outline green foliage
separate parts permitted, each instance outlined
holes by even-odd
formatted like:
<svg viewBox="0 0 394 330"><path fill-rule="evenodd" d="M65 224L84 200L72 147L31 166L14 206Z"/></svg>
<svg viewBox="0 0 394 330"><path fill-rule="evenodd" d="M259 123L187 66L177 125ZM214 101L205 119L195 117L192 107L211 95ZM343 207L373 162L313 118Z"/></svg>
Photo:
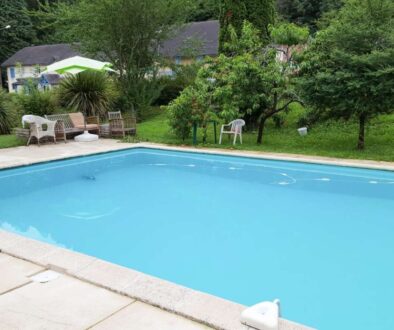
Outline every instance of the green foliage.
<svg viewBox="0 0 394 330"><path fill-rule="evenodd" d="M116 96L114 85L112 81L105 73L93 71L85 71L75 75L68 75L61 83L58 90L58 97L60 104L68 108L73 111L80 111L86 116L101 115L103 116L110 108Z"/></svg>
<svg viewBox="0 0 394 330"><path fill-rule="evenodd" d="M115 69L119 72L119 81L121 90L125 97L130 111L141 112L155 100L160 94L160 86L157 81L158 64L161 60L158 56L157 50L161 42L166 39L176 25L185 21L190 7L191 0L152 0L148 1L132 0L78 0L72 5L60 4L48 8L40 13L54 26L59 26L63 32L63 39L80 42L84 51L94 56L102 56L107 60L114 64Z"/></svg>
<svg viewBox="0 0 394 330"><path fill-rule="evenodd" d="M192 101L194 96L193 89L190 87L184 90L179 97L170 103L168 107L169 118L169 122L171 127L173 131L176 136L184 141L186 139L190 136L193 124L192 117Z"/></svg>
<svg viewBox="0 0 394 330"><path fill-rule="evenodd" d="M232 38L230 28L231 25L238 35L241 31L245 20L250 22L259 30L260 36L267 44L269 39L269 25L274 23L275 19L275 0L220 0L220 16L219 18L221 27L220 32L220 52L226 52L226 45Z"/></svg>
<svg viewBox="0 0 394 330"><path fill-rule="evenodd" d="M218 19L219 15L219 8L218 1L216 0L197 0L194 5L194 7L187 18L187 21L192 22L205 21L214 19Z"/></svg>
<svg viewBox="0 0 394 330"><path fill-rule="evenodd" d="M176 136L184 140L189 137L193 126L195 124L203 128L203 140L206 141L208 124L210 120L216 119L215 109L212 103L212 87L207 83L205 79L196 79L195 84L186 88L176 100L172 101L168 107L170 124Z"/></svg>
<svg viewBox="0 0 394 330"><path fill-rule="evenodd" d="M251 23L245 21L239 37L234 28L230 27L231 42L226 44L226 49L230 56L223 54L216 58L207 59L206 65L202 66L193 85L185 89L178 98L170 104L169 108L172 128L183 139L188 138L193 122L199 122L206 132L207 121L214 116L218 115L226 121L248 116L256 121L259 126L258 143L262 142L263 131L266 120L279 113L287 110L290 104L299 100L291 88L289 75L284 64L276 62L276 51L271 49L265 49L258 32Z"/></svg>
<svg viewBox="0 0 394 330"><path fill-rule="evenodd" d="M14 123L15 121L15 111L11 111L13 110L8 106L9 101L8 98L8 94L6 94L1 88L0 91L0 135L5 134L10 134Z"/></svg>
<svg viewBox="0 0 394 330"><path fill-rule="evenodd" d="M187 65L175 65L171 64L167 65L172 69L174 74L171 76L164 76L159 79L160 83L163 88L159 97L154 104L159 105L168 105L172 100L176 99L183 90L187 87L193 84L197 75L199 69L204 62L194 62Z"/></svg>
<svg viewBox="0 0 394 330"><path fill-rule="evenodd" d="M390 0L348 0L340 11L337 18L332 18L328 27L324 30L318 33L316 38L309 46L302 58L299 82L299 86L304 98L312 108L311 116L320 120L328 119L355 118L359 119L359 131L358 148L364 148L364 135L366 122L381 113L393 112L394 96L394 3Z"/></svg>
<svg viewBox="0 0 394 330"><path fill-rule="evenodd" d="M259 125L259 133L256 142L261 143L266 120L279 113L288 110L289 104L300 101L292 88L290 70L286 70L288 65L279 63L276 59L276 51L272 49L265 49L254 28L250 23L245 22L240 36L230 29L233 40L228 47L231 57L221 54L218 58L210 60L209 65L202 68L199 73L200 79L214 79L213 97L213 102L220 111L220 115L228 121L240 117L248 117Z"/></svg>
<svg viewBox="0 0 394 330"><path fill-rule="evenodd" d="M26 4L24 0L0 0L0 64L20 49L29 45L33 41L35 36L30 18L26 11ZM5 29L6 25L11 25L11 29Z"/></svg>
<svg viewBox="0 0 394 330"><path fill-rule="evenodd" d="M306 27L297 26L296 24L292 23L283 22L275 26L272 26L270 30L271 34L271 39L277 44L285 45L289 46L293 46L306 43L308 39L309 35L309 29Z"/></svg>
<svg viewBox="0 0 394 330"><path fill-rule="evenodd" d="M56 98L53 91L39 91L35 85L29 84L26 88L26 93L19 93L12 96L12 100L9 106L16 111L19 117L23 115L33 115L42 116L51 114L55 112L57 108Z"/></svg>
<svg viewBox="0 0 394 330"><path fill-rule="evenodd" d="M277 0L277 8L280 15L286 20L296 24L307 25L313 33L317 30L317 22L324 14L329 12L340 8L342 4L343 0Z"/></svg>

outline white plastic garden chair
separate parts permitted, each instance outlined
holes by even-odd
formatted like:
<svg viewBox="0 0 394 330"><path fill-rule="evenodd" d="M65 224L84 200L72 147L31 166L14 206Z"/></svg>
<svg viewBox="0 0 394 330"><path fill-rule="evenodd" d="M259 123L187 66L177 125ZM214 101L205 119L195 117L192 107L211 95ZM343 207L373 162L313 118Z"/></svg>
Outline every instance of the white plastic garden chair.
<svg viewBox="0 0 394 330"><path fill-rule="evenodd" d="M222 142L222 138L223 134L235 135L234 136L233 145L237 144L236 143L237 138L239 135L240 142L242 145L242 127L245 126L245 121L241 119L237 119L233 121L226 125L222 125L220 135L219 144L223 143ZM230 130L228 130L228 127L230 127Z"/></svg>
<svg viewBox="0 0 394 330"><path fill-rule="evenodd" d="M57 121L52 121L39 116L30 115L26 115L22 117L22 124L24 128L26 122L30 125L30 131L29 138L27 142L28 146L34 136L37 140L38 145L40 145L40 139L44 137L51 137L54 139L54 143L56 143L56 135L55 128Z"/></svg>

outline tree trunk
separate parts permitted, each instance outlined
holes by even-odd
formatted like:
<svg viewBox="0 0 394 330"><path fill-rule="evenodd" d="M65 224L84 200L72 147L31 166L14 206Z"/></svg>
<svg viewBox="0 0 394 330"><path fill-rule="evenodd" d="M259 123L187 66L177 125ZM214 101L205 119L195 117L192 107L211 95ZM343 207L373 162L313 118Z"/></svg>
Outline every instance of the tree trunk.
<svg viewBox="0 0 394 330"><path fill-rule="evenodd" d="M365 130L366 116L363 114L361 114L359 118L359 129L358 144L357 148L360 150L363 150L365 146Z"/></svg>
<svg viewBox="0 0 394 330"><path fill-rule="evenodd" d="M267 119L267 117L262 117L260 121L258 131L257 144L262 144L262 140L264 129L265 123Z"/></svg>

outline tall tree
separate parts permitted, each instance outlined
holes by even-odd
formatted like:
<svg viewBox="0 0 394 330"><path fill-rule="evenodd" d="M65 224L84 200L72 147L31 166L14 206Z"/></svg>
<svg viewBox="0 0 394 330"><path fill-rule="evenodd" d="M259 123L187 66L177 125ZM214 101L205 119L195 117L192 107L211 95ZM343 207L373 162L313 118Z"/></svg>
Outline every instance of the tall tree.
<svg viewBox="0 0 394 330"><path fill-rule="evenodd" d="M306 25L310 28L312 32L315 32L317 28L317 24L318 20L322 17L322 15L332 10L338 9L342 4L342 0L277 0L277 8L279 15L283 17L284 19L297 24Z"/></svg>
<svg viewBox="0 0 394 330"><path fill-rule="evenodd" d="M26 9L26 4L24 0L0 0L0 63L1 63L14 53L24 47L28 46L33 41L35 36L32 27L32 23ZM10 24L11 28L4 28Z"/></svg>
<svg viewBox="0 0 394 330"><path fill-rule="evenodd" d="M60 3L45 13L53 26L60 26L62 34L60 37L66 40L80 43L84 51L94 56L99 57L111 62L119 74L119 82L129 111L141 111L155 99L160 93L159 87L155 78L160 60L159 49L161 44L173 31L176 25L184 22L189 12L191 0L151 0L147 1L135 0L78 0L73 4L69 5Z"/></svg>
<svg viewBox="0 0 394 330"><path fill-rule="evenodd" d="M275 0L220 0L220 23L221 27L220 34L220 49L222 53L225 49L225 44L231 40L230 29L228 28L232 25L237 33L240 33L242 29L244 21L246 20L252 23L260 32L261 37L268 42L269 36L269 25L274 23L275 17Z"/></svg>
<svg viewBox="0 0 394 330"><path fill-rule="evenodd" d="M187 19L190 22L205 21L214 19L218 19L219 15L219 5L217 0L197 0L194 5L194 7Z"/></svg>
<svg viewBox="0 0 394 330"><path fill-rule="evenodd" d="M265 124L267 120L275 115L287 110L290 104L300 101L292 88L291 81L291 70L287 70L287 65L276 61L276 50L264 47L258 30L246 21L243 26L241 33L237 35L231 26L230 31L233 40L225 46L231 57L221 53L217 58L208 59L206 64L200 69L195 83L183 91L178 99L170 104L169 109L171 116L171 124L174 130L182 138L188 137L196 114L200 115L204 118L212 118L214 112L227 121L250 115L257 119L258 129L257 143L262 143Z"/></svg>
<svg viewBox="0 0 394 330"><path fill-rule="evenodd" d="M320 120L329 119L356 119L359 123L358 148L363 150L365 142L365 131L368 121L379 114L393 112L394 100L394 3L390 0L347 0L344 6L339 12L336 18L332 18L328 27L317 34L316 38L309 46L302 59L299 81L299 85L305 100L312 107L311 114L312 118Z"/></svg>

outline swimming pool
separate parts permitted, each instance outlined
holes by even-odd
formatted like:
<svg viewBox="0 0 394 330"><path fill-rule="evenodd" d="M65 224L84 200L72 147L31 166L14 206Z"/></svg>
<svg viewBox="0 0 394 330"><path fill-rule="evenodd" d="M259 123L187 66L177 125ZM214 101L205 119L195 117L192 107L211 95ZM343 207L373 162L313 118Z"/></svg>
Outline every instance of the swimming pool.
<svg viewBox="0 0 394 330"><path fill-rule="evenodd" d="M0 224L3 229L88 254L202 291L247 305L276 298L281 298L283 317L322 329L394 329L394 316L392 311L394 268L393 258L394 248L394 173L390 172L243 158L155 150L139 148L131 150L54 162L0 171Z"/></svg>

